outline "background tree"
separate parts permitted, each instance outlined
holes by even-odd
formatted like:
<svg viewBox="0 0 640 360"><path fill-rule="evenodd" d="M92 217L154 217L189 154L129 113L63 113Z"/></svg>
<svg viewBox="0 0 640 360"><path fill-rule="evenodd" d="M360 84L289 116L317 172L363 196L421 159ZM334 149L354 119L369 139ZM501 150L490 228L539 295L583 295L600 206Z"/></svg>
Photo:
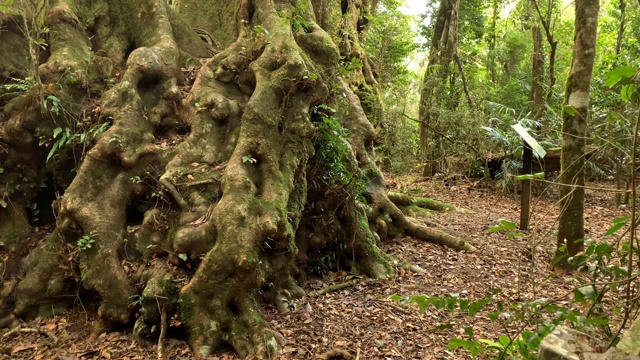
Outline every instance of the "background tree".
<svg viewBox="0 0 640 360"><path fill-rule="evenodd" d="M421 91L419 116L420 124L420 138L421 158L424 163L423 176L433 176L437 169L438 157L443 156L442 151L438 151L439 143L438 139L439 113L447 105L446 101L452 99L443 94L450 79L450 67L457 49L458 37L458 0L442 0L436 16L434 29L430 47L428 64L425 73Z"/></svg>
<svg viewBox="0 0 640 360"><path fill-rule="evenodd" d="M584 249L584 184L585 148L588 124L589 100L591 77L593 70L595 55L599 5L599 0L578 0L575 7L575 33L573 51L572 64L566 86L565 103L562 113L563 121L563 140L561 164L561 182L565 185L561 187L561 213L559 219L557 242L557 250L554 262L559 268L568 269L572 268L567 257L574 256Z"/></svg>

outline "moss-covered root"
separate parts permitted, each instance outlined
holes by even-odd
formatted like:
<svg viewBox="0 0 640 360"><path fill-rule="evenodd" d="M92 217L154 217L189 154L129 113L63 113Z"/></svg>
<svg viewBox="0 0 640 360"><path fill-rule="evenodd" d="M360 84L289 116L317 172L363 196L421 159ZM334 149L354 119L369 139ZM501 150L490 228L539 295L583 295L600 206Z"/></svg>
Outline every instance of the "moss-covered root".
<svg viewBox="0 0 640 360"><path fill-rule="evenodd" d="M25 262L25 267L27 271L25 278L18 285L16 291L16 303L14 311L16 314L27 317L50 315L52 310L51 303L56 298L56 305L62 305L61 300L68 299L72 301L76 299L72 297L61 297L61 295L67 295L71 284L69 277L70 271L63 266L64 262L58 251L58 248L60 244L57 232L53 232L42 245L37 247L27 258Z"/></svg>
<svg viewBox="0 0 640 360"><path fill-rule="evenodd" d="M407 234L416 238L455 249L464 251L473 252L476 250L474 246L461 239L451 235L407 220L405 226L405 230Z"/></svg>
<svg viewBox="0 0 640 360"><path fill-rule="evenodd" d="M394 234L401 233L429 242L446 246L454 249L466 251L475 251L475 247L467 242L454 236L448 234L428 227L410 220L383 192L379 191L371 194L375 210L368 213L372 215L375 214L375 219L368 219L379 228L385 228L387 232Z"/></svg>
<svg viewBox="0 0 640 360"><path fill-rule="evenodd" d="M455 211L456 209L454 206L437 200L427 198L417 197L413 197L403 194L390 192L388 195L389 199L398 207L405 207L416 206L425 209L442 212L451 211Z"/></svg>
<svg viewBox="0 0 640 360"><path fill-rule="evenodd" d="M179 290L178 284L172 275L172 272L167 263L160 261L154 261L151 268L142 274L141 279L146 284L142 293L138 296L134 296L130 306L139 306L138 314L134 329L134 335L136 339L140 344L144 344L149 340L158 339L162 324L162 312L171 314L175 312Z"/></svg>
<svg viewBox="0 0 640 360"><path fill-rule="evenodd" d="M189 337L191 347L198 356L206 357L223 344L229 344L242 358L252 354L260 358L267 358L280 352L280 345L272 332L268 330L268 326L260 316L257 309L257 303L239 283L231 286L216 286L213 294L199 287L188 286L183 289L181 297L181 312L183 321L187 324L190 333Z"/></svg>

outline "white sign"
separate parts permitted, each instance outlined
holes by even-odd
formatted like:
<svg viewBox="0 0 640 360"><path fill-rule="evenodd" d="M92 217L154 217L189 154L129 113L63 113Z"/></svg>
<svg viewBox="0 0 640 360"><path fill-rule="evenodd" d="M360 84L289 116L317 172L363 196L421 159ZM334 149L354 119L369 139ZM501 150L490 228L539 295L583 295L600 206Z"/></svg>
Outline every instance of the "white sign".
<svg viewBox="0 0 640 360"><path fill-rule="evenodd" d="M537 157L542 158L546 155L546 151L542 147L528 132L527 130L518 123L511 126L523 139L530 146Z"/></svg>

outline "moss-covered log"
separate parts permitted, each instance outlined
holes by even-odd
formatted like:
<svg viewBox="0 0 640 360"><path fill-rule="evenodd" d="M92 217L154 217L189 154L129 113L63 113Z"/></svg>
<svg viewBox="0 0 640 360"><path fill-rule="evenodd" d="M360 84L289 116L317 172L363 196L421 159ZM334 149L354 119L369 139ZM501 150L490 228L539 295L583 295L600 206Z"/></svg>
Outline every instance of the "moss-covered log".
<svg viewBox="0 0 640 360"><path fill-rule="evenodd" d="M14 13L0 18L15 25L0 28L0 41L16 44L9 55L13 59L34 50L19 36L48 29L48 47L29 63L0 61L0 72L17 80L2 89L0 133L1 184L0 239L5 252L21 246L35 223L26 220L27 212L34 214L33 200L44 191L54 192L55 231L25 259L22 282L3 282L1 317L46 315L72 303L60 302L68 294L99 300L99 331L135 321L134 333L142 342L157 339L162 315L181 318L195 353L205 356L227 343L241 355L267 356L279 352L278 338L257 313L258 302L265 301L286 312L290 301L305 294L299 285L309 273L321 274L339 267L377 278L392 275L394 260L377 248L378 241L405 234L459 249L473 250L470 244L412 221L393 202L425 207L424 201L387 195L383 176L371 158L376 131L370 120L380 115L378 88L360 42L371 6L367 1L330 2L243 0L223 2L175 1L172 8L165 0L103 1L56 0L34 13L15 2ZM346 77L337 70L347 61L358 63ZM36 73L38 82L26 77Z"/></svg>

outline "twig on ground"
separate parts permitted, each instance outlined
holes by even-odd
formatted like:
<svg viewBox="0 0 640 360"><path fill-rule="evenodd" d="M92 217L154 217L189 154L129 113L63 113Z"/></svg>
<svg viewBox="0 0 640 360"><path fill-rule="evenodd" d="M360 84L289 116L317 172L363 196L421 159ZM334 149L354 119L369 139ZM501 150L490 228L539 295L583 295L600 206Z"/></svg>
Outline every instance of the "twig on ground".
<svg viewBox="0 0 640 360"><path fill-rule="evenodd" d="M18 332L31 333L39 333L43 334L47 336L56 344L59 342L59 339L54 335L50 332L44 329L28 328L23 328L17 327L4 334L2 337L3 340L13 334L20 333Z"/></svg>
<svg viewBox="0 0 640 360"><path fill-rule="evenodd" d="M308 293L310 297L315 297L331 292L343 289L349 287L353 286L359 282L356 280L352 280L345 282L332 285L331 285L319 290Z"/></svg>

